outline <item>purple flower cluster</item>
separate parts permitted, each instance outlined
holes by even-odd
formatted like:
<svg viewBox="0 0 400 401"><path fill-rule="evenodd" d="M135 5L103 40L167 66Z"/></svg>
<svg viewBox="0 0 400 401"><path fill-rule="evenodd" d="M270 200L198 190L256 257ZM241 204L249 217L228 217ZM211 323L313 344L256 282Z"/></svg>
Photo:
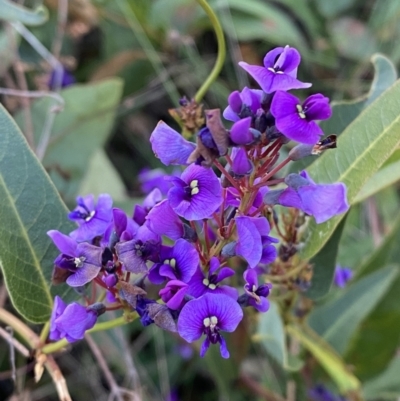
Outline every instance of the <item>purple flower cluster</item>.
<svg viewBox="0 0 400 401"><path fill-rule="evenodd" d="M309 148L311 154L323 132L314 121L329 118L331 111L327 98L320 94L312 95L303 102L286 91L312 86L297 80L297 69L300 62L298 50L287 47L273 49L264 57L264 67L239 63L258 83L263 90L244 89L230 94L223 116L234 123L229 131L225 128L218 110L205 110L205 126L199 129L195 143L187 140L164 122L160 122L151 135L150 141L155 155L166 165L181 166L170 176L161 170L142 172L139 178L146 197L141 205L136 205L131 215L113 206L111 196L101 194L96 203L93 196L78 197L76 207L68 216L78 227L68 235L52 230L48 234L61 253L54 262L57 280L83 291L88 284L102 287L106 294L107 303L104 307L94 306L96 291L92 289L92 297L85 296L88 307L77 304L66 305L57 297L51 321L51 340L63 338L74 342L83 337L85 331L94 325L98 315L106 309L131 309L137 313L143 325L155 324L163 329L176 332L189 343L204 337L200 353L203 357L211 344L219 344L222 357L229 358L229 353L223 332L234 332L243 318L243 308L250 307L260 312L267 312L272 285L265 280L264 274L283 274L292 267L287 261L295 252L289 237L284 235L273 206L277 204L296 209L314 217L318 224L347 211L346 188L342 183L317 185L305 171L278 179L275 175L286 163L277 164L280 149L290 138ZM278 252L276 235L281 237L284 252ZM152 294L158 292L158 300L148 296L149 286ZM274 267L280 261L286 262L280 270ZM278 184L283 186L277 189L270 188Z"/></svg>

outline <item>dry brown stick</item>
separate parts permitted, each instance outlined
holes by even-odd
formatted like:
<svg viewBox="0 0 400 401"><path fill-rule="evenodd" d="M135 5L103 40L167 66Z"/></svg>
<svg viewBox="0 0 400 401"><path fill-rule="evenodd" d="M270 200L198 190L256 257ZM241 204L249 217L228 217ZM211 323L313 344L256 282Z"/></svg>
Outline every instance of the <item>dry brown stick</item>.
<svg viewBox="0 0 400 401"><path fill-rule="evenodd" d="M116 382L109 368L105 359L102 354L100 349L93 339L90 334L85 334L85 338L87 342L89 347L98 363L100 368L103 373L105 378L109 385L112 393L118 401L124 401L123 396L122 398L120 388Z"/></svg>
<svg viewBox="0 0 400 401"><path fill-rule="evenodd" d="M11 334L1 327L0 328L0 337L3 337L7 342L12 343L13 347L20 353L25 357L27 358L31 355L28 349L16 339L15 338L10 336L10 335Z"/></svg>

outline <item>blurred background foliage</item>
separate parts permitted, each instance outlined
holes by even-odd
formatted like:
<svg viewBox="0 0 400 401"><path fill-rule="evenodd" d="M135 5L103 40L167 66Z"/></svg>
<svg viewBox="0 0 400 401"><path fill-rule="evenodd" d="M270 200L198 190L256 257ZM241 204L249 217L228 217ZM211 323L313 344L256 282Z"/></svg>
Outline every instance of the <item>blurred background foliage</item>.
<svg viewBox="0 0 400 401"><path fill-rule="evenodd" d="M67 205L71 206L77 194L109 192L119 206L130 212L135 199L142 197L138 175L141 169L161 167L151 150L148 139L160 118L177 128L167 110L177 106L181 96L193 97L206 78L215 61L217 45L209 20L195 0L45 0L48 18L37 0L25 1L24 7L9 15L10 0L0 0L0 87L36 91L51 91L51 76L54 72L54 56L77 81L59 91L66 104L59 114L49 112L59 105L56 99L47 96L37 100L1 95L1 102L14 116L21 129L42 153L42 162ZM308 389L321 382L337 394L344 372L352 372L362 381L363 397L368 400L394 400L400 398L400 359L396 358L400 337L400 314L398 265L400 258L400 204L398 182L400 178L400 150L396 150L360 196L359 202L352 207L337 239L338 254L336 262L354 269L355 279L346 290L333 288L323 299L317 299L308 325L327 342L312 346L312 334L292 335L288 345L281 315L275 303L267 314L259 316L249 314L240 330L230 337L231 360L222 360L214 348L202 361L197 351L172 335L150 328L144 329L136 322L128 326L94 335L119 385L142 394L142 400L308 400ZM236 64L241 60L260 65L264 54L274 47L288 44L300 50L302 57L299 75L302 81L314 83L308 93L322 92L335 102L333 121L324 123L325 134L339 133L374 99L395 81L400 61L400 2L396 0L209 0L226 33L228 56L221 74L204 99L205 108L224 108L230 91L255 84ZM58 358L74 400L108 400L109 385L83 341ZM16 386L23 400L57 400L53 385L46 377L37 385L33 384L31 363L17 356L17 366L27 366L28 374L22 367ZM6 348L3 343L0 354L0 399L6 399L12 391ZM27 39L33 37L47 49L47 61ZM329 366L339 369L334 385L327 373ZM65 28L60 21L62 4L68 5ZM53 113L51 135L46 139L46 124ZM16 20L26 25L30 34L15 28ZM318 359L320 349L327 350L328 359ZM335 359L338 354L345 361L346 367ZM308 308L309 299L303 298L304 308ZM299 355L299 344L305 347Z"/></svg>

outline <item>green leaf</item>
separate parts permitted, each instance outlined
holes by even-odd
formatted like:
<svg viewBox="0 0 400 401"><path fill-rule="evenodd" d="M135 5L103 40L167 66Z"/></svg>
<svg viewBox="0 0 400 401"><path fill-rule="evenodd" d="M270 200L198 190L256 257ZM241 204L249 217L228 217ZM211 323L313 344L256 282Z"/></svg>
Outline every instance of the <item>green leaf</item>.
<svg viewBox="0 0 400 401"><path fill-rule="evenodd" d="M356 335L353 339L349 350L347 353L346 358L354 367L356 374L364 381L369 379L381 373L387 366L398 348L400 341L400 327L399 323L400 319L399 299L400 277L398 277L392 284L389 290L374 310L362 324ZM397 240L397 249L399 247Z"/></svg>
<svg viewBox="0 0 400 401"><path fill-rule="evenodd" d="M400 161L387 165L380 170L371 177L366 183L354 199L353 203L358 203L363 201L373 195L390 186L394 184L400 180Z"/></svg>
<svg viewBox="0 0 400 401"><path fill-rule="evenodd" d="M361 322L367 317L382 298L393 282L398 274L398 268L386 268L378 271L349 286L343 291L343 295L315 309L309 317L309 325L341 354L345 352L348 347L350 341Z"/></svg>
<svg viewBox="0 0 400 401"><path fill-rule="evenodd" d="M366 95L351 101L334 101L331 103L332 111L332 115L330 119L322 121L320 125L323 130L326 134L333 134L340 135L364 109L380 96L387 89L394 84L397 78L397 72L393 63L385 56L379 53L372 56L371 60L374 70L374 77L370 87L369 91ZM301 171L317 160L315 156L310 156L291 164L290 171L295 172ZM338 152L342 151L342 148L335 151Z"/></svg>
<svg viewBox="0 0 400 401"><path fill-rule="evenodd" d="M114 121L116 108L120 100L122 89L122 80L115 78L92 84L84 85L75 85L60 92L65 102L65 107L55 118L52 134L42 163L48 171L63 198L69 200L73 199L78 193L80 182L86 174L91 158L95 151L103 146L111 130ZM44 98L35 102L32 107L33 124L36 139L40 136L49 111L53 103L52 99ZM16 122L23 128L23 113L16 115Z"/></svg>
<svg viewBox="0 0 400 401"><path fill-rule="evenodd" d="M259 320L257 334L253 336L253 340L260 342L270 356L272 356L284 369L292 371L299 370L302 366L302 362L296 358L289 358L291 357L288 353L286 345L286 336L283 323L281 317L278 306L275 302L270 302L270 308L267 313L261 314Z"/></svg>
<svg viewBox="0 0 400 401"><path fill-rule="evenodd" d="M391 362L387 369L375 378L367 382L363 386L363 392L365 400L372 400L376 399L389 400L397 399L400 395L400 382L399 378L400 366L400 359L397 355Z"/></svg>
<svg viewBox="0 0 400 401"><path fill-rule="evenodd" d="M400 236L400 214L398 214L390 231L386 236L384 240L369 258L360 265L357 269L357 278L363 277L391 263L397 263L400 259L400 250L398 244L398 240Z"/></svg>
<svg viewBox="0 0 400 401"><path fill-rule="evenodd" d="M49 318L52 307L52 295L50 291L50 280L53 267L53 262L57 254L57 250L53 245L46 233L50 228L66 232L70 231L73 227L67 219L67 210L40 163L29 148L19 129L5 109L0 104L0 222L0 264L8 291L13 304L20 314L30 321L38 323L44 322Z"/></svg>
<svg viewBox="0 0 400 401"><path fill-rule="evenodd" d="M47 9L43 6L39 6L34 10L30 10L25 7L8 0L0 0L0 19L12 22L18 21L25 25L37 26L42 24L48 20L48 13Z"/></svg>
<svg viewBox="0 0 400 401"><path fill-rule="evenodd" d="M354 4L356 0L338 0L334 1L320 0L316 0L316 4L321 14L328 18L331 18L335 16L341 12L349 8Z"/></svg>
<svg viewBox="0 0 400 401"><path fill-rule="evenodd" d="M317 299L323 297L330 289L333 278L336 265L337 255L340 241L346 221L346 216L340 223L332 236L324 246L322 249L310 262L313 266L313 275L311 283L311 286L306 293L306 296L312 299Z"/></svg>
<svg viewBox="0 0 400 401"><path fill-rule="evenodd" d="M358 380L347 368L344 362L329 345L320 337L309 328L303 326L300 328L290 324L287 328L287 333L295 338L314 356L337 385L341 393L357 390L359 388L360 384Z"/></svg>
<svg viewBox="0 0 400 401"><path fill-rule="evenodd" d="M351 205L358 193L370 177L374 174L396 149L400 143L400 82L398 81L361 113L348 127L339 138L338 143L339 151L333 152L326 152L309 167L308 171L311 177L318 183L325 183L342 182L348 187L348 200ZM305 240L306 244L302 251L303 258L309 259L318 252L328 240L341 220L345 216L339 215L322 224L317 225L314 220L310 222Z"/></svg>
<svg viewBox="0 0 400 401"><path fill-rule="evenodd" d="M79 190L79 194L92 194L96 197L102 193L108 193L112 196L113 200L119 202L124 201L127 199L125 187L117 171L107 156L103 149L96 150L91 159L85 176L81 183Z"/></svg>

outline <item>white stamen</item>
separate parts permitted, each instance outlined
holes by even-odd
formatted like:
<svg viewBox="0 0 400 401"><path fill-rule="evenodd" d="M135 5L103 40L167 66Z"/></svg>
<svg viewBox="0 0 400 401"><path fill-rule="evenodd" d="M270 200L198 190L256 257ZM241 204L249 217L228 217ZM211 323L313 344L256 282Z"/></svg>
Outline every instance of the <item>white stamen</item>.
<svg viewBox="0 0 400 401"><path fill-rule="evenodd" d="M87 259L84 257L75 257L74 260L75 265L78 269L79 268L83 267L84 261Z"/></svg>
<svg viewBox="0 0 400 401"><path fill-rule="evenodd" d="M95 211L94 210L90 212L89 216L85 218L86 223L87 222L91 220L94 216L95 215Z"/></svg>
<svg viewBox="0 0 400 401"><path fill-rule="evenodd" d="M203 323L205 327L209 327L211 323L211 321L209 317L208 317L204 319L203 322Z"/></svg>
<svg viewBox="0 0 400 401"><path fill-rule="evenodd" d="M216 285L211 283L211 285L210 283L208 287L210 290L214 290L218 287Z"/></svg>
<svg viewBox="0 0 400 401"><path fill-rule="evenodd" d="M198 180L192 180L190 183L190 188L194 188L198 187Z"/></svg>
<svg viewBox="0 0 400 401"><path fill-rule="evenodd" d="M169 260L169 263L172 268L175 268L176 266L176 259L173 258Z"/></svg>
<svg viewBox="0 0 400 401"><path fill-rule="evenodd" d="M270 67L266 69L268 69L268 70L274 73L276 73L275 69L271 67Z"/></svg>
<svg viewBox="0 0 400 401"><path fill-rule="evenodd" d="M306 117L305 113L301 105L299 103L298 105L297 103L296 108L298 112L298 116L299 114L300 118L305 119Z"/></svg>
<svg viewBox="0 0 400 401"><path fill-rule="evenodd" d="M196 187L191 190L191 195L195 195L199 193L199 188L197 187Z"/></svg>
<svg viewBox="0 0 400 401"><path fill-rule="evenodd" d="M284 74L284 72L282 71L276 71L276 74Z"/></svg>
<svg viewBox="0 0 400 401"><path fill-rule="evenodd" d="M255 285L253 285L252 290L252 292L255 292L257 290L257 286Z"/></svg>
<svg viewBox="0 0 400 401"><path fill-rule="evenodd" d="M202 283L206 286L208 287L209 285L209 281L206 277L205 279L203 279Z"/></svg>

